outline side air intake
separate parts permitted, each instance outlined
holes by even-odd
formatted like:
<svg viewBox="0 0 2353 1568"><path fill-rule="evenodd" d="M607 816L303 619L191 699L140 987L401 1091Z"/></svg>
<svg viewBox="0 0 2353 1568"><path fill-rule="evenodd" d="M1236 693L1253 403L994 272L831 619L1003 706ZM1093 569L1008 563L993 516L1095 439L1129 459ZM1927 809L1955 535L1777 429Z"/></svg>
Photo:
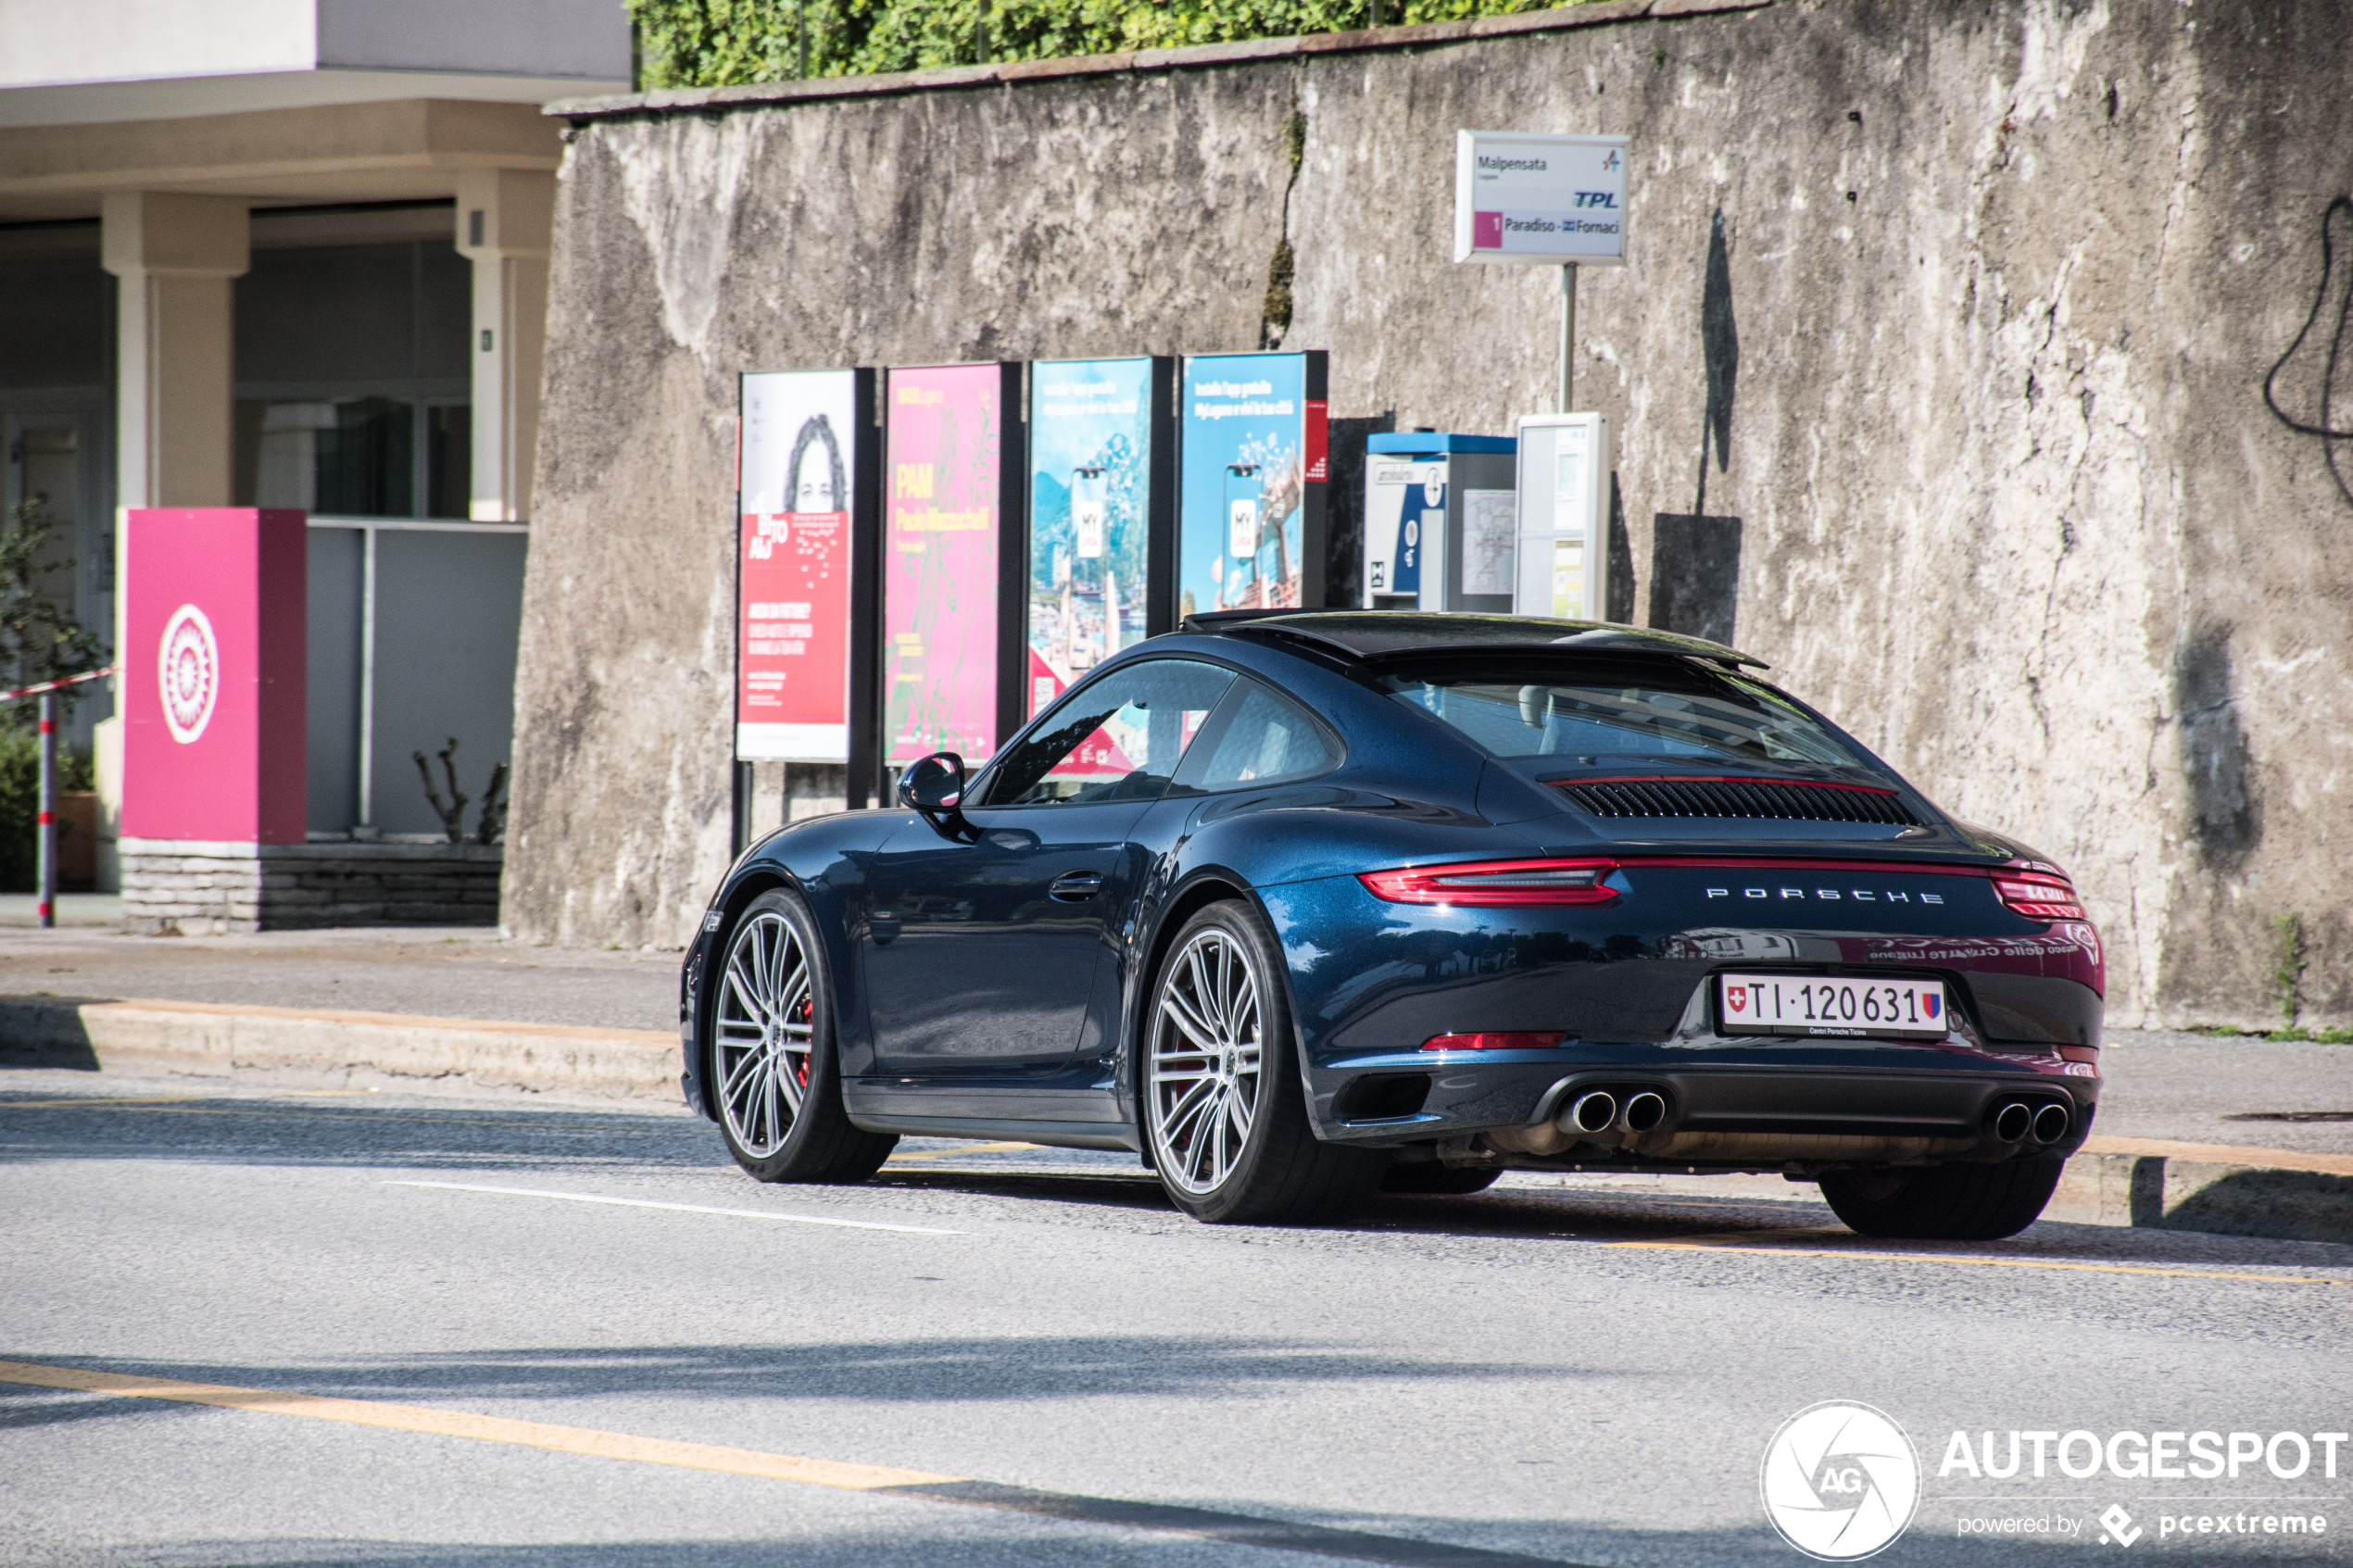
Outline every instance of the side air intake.
<svg viewBox="0 0 2353 1568"><path fill-rule="evenodd" d="M1558 785L1575 805L1595 815L1609 818L1715 818L1826 821L1910 826L1919 822L1894 791L1862 786L1765 780L1677 777L1568 781Z"/></svg>

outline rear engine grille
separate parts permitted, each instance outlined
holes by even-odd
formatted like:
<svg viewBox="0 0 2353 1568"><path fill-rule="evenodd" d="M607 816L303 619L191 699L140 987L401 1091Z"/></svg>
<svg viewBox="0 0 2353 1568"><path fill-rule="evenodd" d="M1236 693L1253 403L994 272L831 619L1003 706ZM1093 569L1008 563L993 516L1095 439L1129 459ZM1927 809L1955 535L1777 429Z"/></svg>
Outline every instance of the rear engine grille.
<svg viewBox="0 0 2353 1568"><path fill-rule="evenodd" d="M1796 820L1918 825L1919 820L1894 792L1864 787L1778 781L1677 778L1568 781L1558 785L1577 806L1598 816L1616 818L1684 817Z"/></svg>

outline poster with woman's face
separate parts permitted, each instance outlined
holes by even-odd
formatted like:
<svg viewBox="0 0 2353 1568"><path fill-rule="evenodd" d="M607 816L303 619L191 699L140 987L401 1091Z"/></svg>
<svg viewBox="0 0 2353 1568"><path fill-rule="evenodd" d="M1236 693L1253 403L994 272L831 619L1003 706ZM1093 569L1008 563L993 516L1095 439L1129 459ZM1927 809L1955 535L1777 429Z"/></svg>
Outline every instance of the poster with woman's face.
<svg viewBox="0 0 2353 1568"><path fill-rule="evenodd" d="M1143 639L1147 632L1149 500L1151 427L1151 359L1036 362L1030 371L1026 712L1036 713L1092 666Z"/></svg>
<svg viewBox="0 0 2353 1568"><path fill-rule="evenodd" d="M837 763L848 761L851 540L849 485L856 428L854 371L757 372L742 376L739 500L737 758Z"/></svg>
<svg viewBox="0 0 2353 1568"><path fill-rule="evenodd" d="M1006 418L998 364L891 370L886 395L886 495L882 618L886 758L894 768L937 751L956 751L972 766L992 755L998 744L998 634L1000 465Z"/></svg>

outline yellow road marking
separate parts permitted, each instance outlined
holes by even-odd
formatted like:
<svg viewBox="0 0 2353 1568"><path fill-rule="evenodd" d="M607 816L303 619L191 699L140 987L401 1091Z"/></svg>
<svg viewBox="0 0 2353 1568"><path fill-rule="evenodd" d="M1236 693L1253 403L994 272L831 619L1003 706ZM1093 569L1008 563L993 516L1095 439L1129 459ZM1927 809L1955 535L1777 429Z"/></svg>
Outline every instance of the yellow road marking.
<svg viewBox="0 0 2353 1568"><path fill-rule="evenodd" d="M80 1109L122 1107L146 1107L220 1098L216 1096L178 1096L172 1097L134 1098L94 1097L80 1098L26 1101L0 1101L0 1110L34 1109Z"/></svg>
<svg viewBox="0 0 2353 1568"><path fill-rule="evenodd" d="M954 1148L917 1150L887 1156L886 1164L914 1160L961 1157L968 1155L1028 1149L1045 1147L1024 1142L988 1142L965 1145Z"/></svg>
<svg viewBox="0 0 2353 1568"><path fill-rule="evenodd" d="M2285 1150L2249 1146L2224 1145L2094 1135L2085 1141L2082 1153L2162 1158L2186 1161L2353 1176L2353 1155Z"/></svg>
<svg viewBox="0 0 2353 1568"><path fill-rule="evenodd" d="M2299 1285L2346 1285L2353 1281L2320 1276L2285 1276L1998 1257L1962 1256L1948 1254L1885 1252L1838 1248L1806 1248L1732 1245L1704 1236L1667 1241L1625 1241L1598 1244L1605 1247L1633 1249L1676 1249L1778 1257L1849 1259L2104 1273Z"/></svg>
<svg viewBox="0 0 2353 1568"><path fill-rule="evenodd" d="M186 1403L535 1448L542 1450L768 1478L849 1490L958 1482L966 1477L663 1439L578 1427L479 1415L425 1407L164 1379L0 1361L0 1382Z"/></svg>

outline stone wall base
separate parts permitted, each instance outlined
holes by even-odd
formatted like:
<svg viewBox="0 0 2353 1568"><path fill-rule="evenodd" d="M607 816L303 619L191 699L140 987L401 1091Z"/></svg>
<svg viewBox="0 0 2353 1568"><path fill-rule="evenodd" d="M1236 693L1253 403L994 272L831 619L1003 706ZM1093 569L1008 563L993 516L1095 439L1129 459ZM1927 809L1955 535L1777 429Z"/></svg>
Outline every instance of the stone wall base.
<svg viewBox="0 0 2353 1568"><path fill-rule="evenodd" d="M283 845L123 838L120 844L123 926L143 935L220 935L274 930L375 925L497 923L502 846L344 842Z"/></svg>

